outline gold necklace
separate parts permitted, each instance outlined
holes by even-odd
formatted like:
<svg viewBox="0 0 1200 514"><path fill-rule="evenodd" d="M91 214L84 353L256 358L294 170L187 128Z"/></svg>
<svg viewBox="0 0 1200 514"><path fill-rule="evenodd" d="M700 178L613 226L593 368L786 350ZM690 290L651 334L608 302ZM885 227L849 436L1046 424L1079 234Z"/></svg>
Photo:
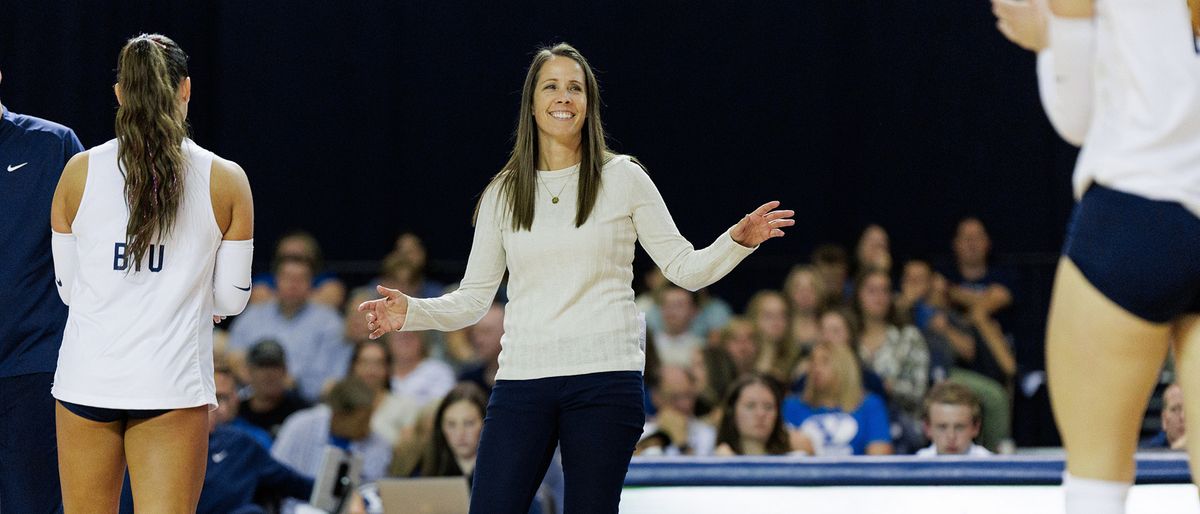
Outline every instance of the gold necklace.
<svg viewBox="0 0 1200 514"><path fill-rule="evenodd" d="M559 198L562 193L565 189L570 183L569 179L560 190L557 195L552 193L544 181L539 172L538 177L539 181L547 191L548 194L551 194L552 198L552 204L556 204L559 203Z"/></svg>

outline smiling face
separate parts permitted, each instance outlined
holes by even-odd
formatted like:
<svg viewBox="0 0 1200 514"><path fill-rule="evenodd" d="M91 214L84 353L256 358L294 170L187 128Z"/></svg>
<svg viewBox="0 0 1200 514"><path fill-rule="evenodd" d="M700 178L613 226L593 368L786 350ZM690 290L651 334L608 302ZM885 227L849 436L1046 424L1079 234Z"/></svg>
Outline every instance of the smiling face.
<svg viewBox="0 0 1200 514"><path fill-rule="evenodd" d="M556 55L547 60L539 71L534 85L533 104L533 112L538 130L540 140L555 140L573 146L579 145L587 111L586 81L584 71L578 62L568 57Z"/></svg>

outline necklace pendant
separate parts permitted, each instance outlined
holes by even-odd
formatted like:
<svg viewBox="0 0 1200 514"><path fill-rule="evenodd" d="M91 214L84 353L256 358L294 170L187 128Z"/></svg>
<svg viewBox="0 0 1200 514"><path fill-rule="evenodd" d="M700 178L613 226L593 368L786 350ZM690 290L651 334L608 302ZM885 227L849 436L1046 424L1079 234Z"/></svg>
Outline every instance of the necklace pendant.
<svg viewBox="0 0 1200 514"><path fill-rule="evenodd" d="M556 197L552 197L552 202L553 204L557 204L559 201L559 197L555 196Z"/></svg>

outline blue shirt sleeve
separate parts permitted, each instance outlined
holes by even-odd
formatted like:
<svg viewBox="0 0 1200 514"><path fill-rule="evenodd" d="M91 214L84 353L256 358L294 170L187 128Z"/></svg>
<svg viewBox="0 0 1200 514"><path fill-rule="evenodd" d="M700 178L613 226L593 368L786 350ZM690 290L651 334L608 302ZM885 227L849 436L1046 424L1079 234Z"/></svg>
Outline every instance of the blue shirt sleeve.
<svg viewBox="0 0 1200 514"><path fill-rule="evenodd" d="M811 409L795 396L788 396L784 401L782 408L783 422L793 428L799 427L805 420L812 415Z"/></svg>
<svg viewBox="0 0 1200 514"><path fill-rule="evenodd" d="M64 153L63 166L75 155L85 150L77 136L72 130L67 129L63 139Z"/></svg>
<svg viewBox="0 0 1200 514"><path fill-rule="evenodd" d="M868 393L859 409L854 413L854 417L859 420L861 432L865 435L865 443L863 449L865 454L865 447L871 443L880 442L892 443L887 412L883 401L876 395Z"/></svg>
<svg viewBox="0 0 1200 514"><path fill-rule="evenodd" d="M252 452L251 460L259 478L259 486L293 498L308 500L314 485L314 480L302 475L290 467L275 460L260 444L251 444L244 451Z"/></svg>

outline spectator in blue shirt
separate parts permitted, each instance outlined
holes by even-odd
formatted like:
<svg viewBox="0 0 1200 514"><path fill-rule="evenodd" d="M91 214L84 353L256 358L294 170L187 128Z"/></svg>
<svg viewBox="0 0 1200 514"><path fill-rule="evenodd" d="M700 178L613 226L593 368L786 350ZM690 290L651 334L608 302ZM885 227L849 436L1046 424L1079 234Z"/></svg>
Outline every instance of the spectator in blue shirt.
<svg viewBox="0 0 1200 514"><path fill-rule="evenodd" d="M48 223L52 196L66 162L84 148L71 129L39 118L13 113L0 103L0 169L0 252L0 382L0 412L9 413L0 417L0 511L41 513L54 511L62 507L55 435L55 405L50 389L68 311L56 291Z"/></svg>
<svg viewBox="0 0 1200 514"><path fill-rule="evenodd" d="M871 393L864 393L858 363L849 347L822 341L814 345L808 380L800 397L791 396L784 401L783 416L788 425L799 430L806 439L803 450L818 455L876 455L891 454L893 450L886 407L882 399Z"/></svg>

